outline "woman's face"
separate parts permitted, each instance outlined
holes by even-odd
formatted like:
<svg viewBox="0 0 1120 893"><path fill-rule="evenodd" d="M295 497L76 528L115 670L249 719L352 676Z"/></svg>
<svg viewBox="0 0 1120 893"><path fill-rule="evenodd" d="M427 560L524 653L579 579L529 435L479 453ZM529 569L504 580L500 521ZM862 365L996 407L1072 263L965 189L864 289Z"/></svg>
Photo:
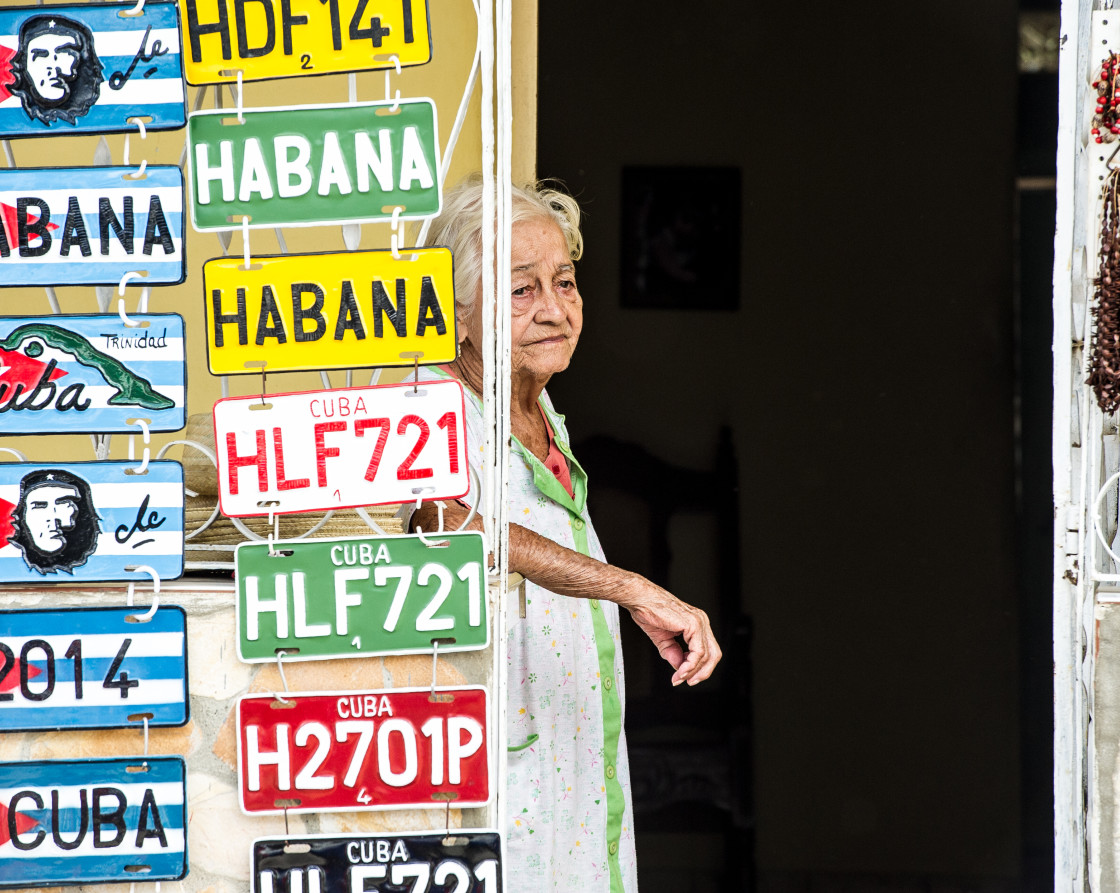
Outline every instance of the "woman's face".
<svg viewBox="0 0 1120 893"><path fill-rule="evenodd" d="M516 222L512 228L511 253L511 340L512 370L515 377L547 381L550 376L567 368L582 329L582 299L575 284L575 272L563 234L558 226L546 219L533 218ZM480 308L482 300L475 300L467 322L466 335L476 346L482 343Z"/></svg>

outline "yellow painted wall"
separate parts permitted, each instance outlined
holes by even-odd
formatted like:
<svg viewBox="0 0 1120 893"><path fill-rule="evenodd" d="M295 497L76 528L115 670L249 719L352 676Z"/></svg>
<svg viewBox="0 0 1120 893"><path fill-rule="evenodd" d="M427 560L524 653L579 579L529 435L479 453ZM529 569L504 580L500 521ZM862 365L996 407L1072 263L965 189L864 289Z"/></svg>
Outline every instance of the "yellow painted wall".
<svg viewBox="0 0 1120 893"><path fill-rule="evenodd" d="M391 90L399 89L402 97L432 97L436 102L442 155L445 149L472 64L477 32L473 5L467 0L434 0L430 4L433 54L431 63L391 75ZM206 364L202 274L203 262L224 253L217 235L196 233L187 225L187 279L182 285L153 288L148 311L178 313L185 317L188 347L188 400L190 413L206 412L221 395L220 380L209 374ZM532 177L535 166L536 42L536 0L518 0L515 25L514 100L516 104L515 179ZM328 75L245 84L245 108L348 101L348 75ZM12 140L11 147L17 167L91 166L99 136L68 136ZM95 458L88 435L9 437L0 440L0 446L16 448L33 461L81 461ZM481 88L478 80L445 184L450 185L480 166L482 146L480 128ZM186 130L150 134L142 143L136 135L131 140L131 162L146 158L149 164L178 164L182 156ZM288 253L345 250L340 226L284 229ZM7 315L46 315L52 313L44 288L11 288L0 290L0 313ZM57 292L62 313L98 313L94 287L58 287ZM267 383L269 392L315 389L322 387L319 373L269 374ZM385 77L381 71L357 74L357 100L370 101L385 98ZM362 227L361 249L389 248L389 225L367 224ZM273 231L254 231L250 240L252 253L271 254L280 251ZM260 377L240 376L230 378L230 394L259 393ZM123 163L124 135L108 135L113 164ZM128 434L113 436L110 458L126 458ZM130 285L126 291L126 307L134 313L141 288ZM228 252L239 256L243 250L239 231L232 236ZM209 87L201 108L214 108L216 87ZM153 444L159 445L184 434L153 435ZM200 88L188 87L188 108L193 109ZM331 376L332 387L345 385L345 374L338 371ZM354 374L354 384L368 383L370 369ZM387 369L383 381L398 380L405 371ZM230 88L221 88L225 108L234 104ZM114 290L111 307L115 313L117 297Z"/></svg>

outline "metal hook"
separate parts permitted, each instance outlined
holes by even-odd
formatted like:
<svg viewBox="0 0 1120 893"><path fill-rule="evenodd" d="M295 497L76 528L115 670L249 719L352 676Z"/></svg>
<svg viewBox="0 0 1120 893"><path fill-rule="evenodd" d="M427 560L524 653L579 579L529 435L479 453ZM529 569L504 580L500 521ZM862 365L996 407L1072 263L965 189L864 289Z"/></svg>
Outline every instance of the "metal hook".
<svg viewBox="0 0 1120 893"><path fill-rule="evenodd" d="M433 700L436 696L437 662L439 639L432 639L433 651L432 676L431 683L430 696Z"/></svg>
<svg viewBox="0 0 1120 893"><path fill-rule="evenodd" d="M143 718L144 751L142 755L147 756L149 755L149 722L146 714Z"/></svg>
<svg viewBox="0 0 1120 893"><path fill-rule="evenodd" d="M245 120L243 114L243 69L236 69L237 98L237 117L239 124L244 124Z"/></svg>
<svg viewBox="0 0 1120 893"><path fill-rule="evenodd" d="M419 371L419 352L413 355L414 363L414 394L418 393Z"/></svg>
<svg viewBox="0 0 1120 893"><path fill-rule="evenodd" d="M130 163L130 133L126 131L123 152L123 165L127 167ZM146 126L142 119L135 117L130 117L126 119L126 123L136 123L139 128L141 141L146 140ZM146 170L147 160L143 159L137 172L124 175L130 179L139 179L143 177ZM139 6L142 10L144 0L140 0Z"/></svg>
<svg viewBox="0 0 1120 893"><path fill-rule="evenodd" d="M395 91L395 96L390 93L390 69L385 69L385 101L389 102L391 99L393 104L389 107L391 112L396 112L399 106L400 97L400 93L399 89ZM401 73L401 68L399 56L394 53L389 59L394 63L395 70L398 77Z"/></svg>
<svg viewBox="0 0 1120 893"><path fill-rule="evenodd" d="M151 433L148 429L148 419L127 419L129 425L138 425L143 433L143 460L138 468L128 468L128 474L148 474L148 463L151 458ZM129 434L129 459L137 458L136 445L136 435Z"/></svg>
<svg viewBox="0 0 1120 893"><path fill-rule="evenodd" d="M135 278L140 279L144 279L144 274L138 271L125 272L118 284L117 292L119 297L123 297L125 294L125 289L130 280Z"/></svg>
<svg viewBox="0 0 1120 893"><path fill-rule="evenodd" d="M402 257L399 250L400 244L400 216L403 209L401 206L395 206L393 212L391 220L391 240L390 238L392 256L396 260L400 260Z"/></svg>
<svg viewBox="0 0 1120 893"><path fill-rule="evenodd" d="M124 324L129 327L140 327L142 323L134 320L129 317L126 312L124 298L120 297L118 300L118 314ZM125 275L127 276L134 275L130 273Z"/></svg>
<svg viewBox="0 0 1120 893"><path fill-rule="evenodd" d="M266 385L267 381L266 374L267 361L262 360L260 361L248 361L244 364L247 368L260 367L262 379L261 390L261 406L265 405Z"/></svg>
<svg viewBox="0 0 1120 893"><path fill-rule="evenodd" d="M247 271L251 268L250 252L249 217L242 215L242 231L244 258L244 265L242 269Z"/></svg>
<svg viewBox="0 0 1120 893"><path fill-rule="evenodd" d="M144 8L146 0L137 0L136 6L129 10L121 11L118 15L125 16L133 16L140 15Z"/></svg>
<svg viewBox="0 0 1120 893"><path fill-rule="evenodd" d="M1109 156L1105 163L1106 169L1112 172L1120 170L1120 167L1115 167L1111 164L1116 157L1118 152L1120 152L1120 142L1118 142L1116 147Z"/></svg>
<svg viewBox="0 0 1120 893"><path fill-rule="evenodd" d="M285 693L290 693L282 665L282 660L287 651L280 649L277 653L277 664L278 670L283 687ZM274 692L275 697L280 703L285 704L291 703L291 701L284 698L277 692ZM285 814L287 808L285 806Z"/></svg>
<svg viewBox="0 0 1120 893"><path fill-rule="evenodd" d="M131 615L129 619L133 622L147 623L155 616L159 606L160 578L158 574L152 567L145 565L125 567L128 572L144 572L151 576L153 583L153 602L148 612L142 615ZM129 581L127 595L127 604L130 608L133 604L135 581Z"/></svg>
<svg viewBox="0 0 1120 893"><path fill-rule="evenodd" d="M269 557L278 557L280 554L274 547L275 540L278 539L278 525L279 517L275 511L275 502L270 502L268 516L269 530L267 539L268 545L268 553Z"/></svg>
<svg viewBox="0 0 1120 893"><path fill-rule="evenodd" d="M449 540L430 540L424 537L422 528L417 525L416 530L417 536L421 543L428 547L443 547L449 545ZM444 513L445 503L439 499L436 503L438 514L438 528L437 533L444 533ZM418 506L420 501L418 498Z"/></svg>

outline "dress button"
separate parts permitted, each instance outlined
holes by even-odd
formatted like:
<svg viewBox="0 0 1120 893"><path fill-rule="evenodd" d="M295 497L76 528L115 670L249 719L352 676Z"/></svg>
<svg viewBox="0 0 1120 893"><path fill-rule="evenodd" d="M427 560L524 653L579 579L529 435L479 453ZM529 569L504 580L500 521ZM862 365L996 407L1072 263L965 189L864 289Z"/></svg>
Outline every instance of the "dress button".
<svg viewBox="0 0 1120 893"><path fill-rule="evenodd" d="M608 779L613 779L615 776L615 769L613 765L608 764L605 771L605 774Z"/></svg>
<svg viewBox="0 0 1120 893"><path fill-rule="evenodd" d="M581 518L577 518L572 521L572 527L577 530L582 530L585 526L584 522Z"/></svg>
<svg viewBox="0 0 1120 893"><path fill-rule="evenodd" d="M600 607L598 599L591 599L591 608L594 610L599 610Z"/></svg>
<svg viewBox="0 0 1120 893"><path fill-rule="evenodd" d="M559 476L560 472L560 467L557 465L552 466L552 468L553 474Z"/></svg>
<svg viewBox="0 0 1120 893"><path fill-rule="evenodd" d="M613 683L611 677L607 677L604 681L604 687L609 691L612 687Z"/></svg>
<svg viewBox="0 0 1120 893"><path fill-rule="evenodd" d="M617 854L618 848L618 843L613 841L608 845L609 854L613 856Z"/></svg>

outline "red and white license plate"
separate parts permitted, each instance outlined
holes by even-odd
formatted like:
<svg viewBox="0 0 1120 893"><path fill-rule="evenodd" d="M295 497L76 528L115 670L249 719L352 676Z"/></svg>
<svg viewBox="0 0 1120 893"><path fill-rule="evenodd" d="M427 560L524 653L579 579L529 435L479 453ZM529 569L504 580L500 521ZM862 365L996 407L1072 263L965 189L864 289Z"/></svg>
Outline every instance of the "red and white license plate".
<svg viewBox="0 0 1120 893"><path fill-rule="evenodd" d="M224 514L237 517L290 513L460 497L469 491L462 384L450 379L416 385L412 383L226 399L219 400L214 407L220 501Z"/></svg>
<svg viewBox="0 0 1120 893"><path fill-rule="evenodd" d="M391 808L453 805L457 808L484 805L489 799L489 773L486 690L480 687L451 688L406 689L248 696L238 701L237 714L239 792L242 809L249 814L264 813L372 810Z"/></svg>

